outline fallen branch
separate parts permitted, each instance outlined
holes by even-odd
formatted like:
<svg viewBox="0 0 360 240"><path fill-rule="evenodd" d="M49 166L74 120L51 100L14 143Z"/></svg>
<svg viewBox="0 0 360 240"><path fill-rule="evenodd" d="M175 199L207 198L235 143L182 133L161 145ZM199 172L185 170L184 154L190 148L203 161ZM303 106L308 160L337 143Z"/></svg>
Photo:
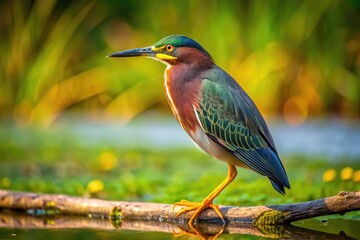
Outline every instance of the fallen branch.
<svg viewBox="0 0 360 240"><path fill-rule="evenodd" d="M50 214L79 215L106 218L110 218L131 221L135 220L164 222L175 223L185 223L191 218L191 213L185 213L176 218L176 213L181 207L176 207L174 211L171 210L172 205L167 204L132 202L110 201L53 194L40 194L21 192L4 191L0 190L0 209L23 210L31 214L38 214L43 215ZM360 210L360 191L353 192L341 192L336 196L305 202L292 204L268 206L238 207L221 206L220 210L229 224L244 223L259 225L279 225L299 220L320 216L336 214L344 214L347 212ZM198 218L198 222L206 222L221 223L221 221L215 213L211 210L205 210Z"/></svg>

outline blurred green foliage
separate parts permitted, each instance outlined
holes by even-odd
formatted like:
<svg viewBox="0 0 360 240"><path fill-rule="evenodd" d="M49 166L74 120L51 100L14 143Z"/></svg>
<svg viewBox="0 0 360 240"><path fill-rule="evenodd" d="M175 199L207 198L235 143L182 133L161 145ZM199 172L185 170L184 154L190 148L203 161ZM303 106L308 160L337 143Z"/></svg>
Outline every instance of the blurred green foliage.
<svg viewBox="0 0 360 240"><path fill-rule="evenodd" d="M95 119L114 118L125 122L149 108L160 111L167 109L162 87L162 72L164 68L161 64L145 59L129 59L123 60L105 59L106 55L119 50L150 45L166 35L179 34L190 36L202 44L212 55L217 63L232 75L254 99L263 113L283 115L286 121L292 124L300 124L309 117L335 113L345 117L359 116L360 110L360 2L355 0L349 1L332 0L316 1L283 1L279 0L263 1L176 0L172 1L155 0L151 1L132 0L128 1L86 1L27 0L23 1L1 1L0 6L1 21L0 26L0 117L13 119L20 125L38 124L47 126L64 113L75 112Z"/></svg>
<svg viewBox="0 0 360 240"><path fill-rule="evenodd" d="M168 109L162 88L162 73L164 65L144 59L105 59L107 54L124 49L150 45L166 35L175 34L187 35L199 41L212 55L218 64L234 76L255 100L263 112L283 115L287 123L300 124L310 116L335 113L344 116L360 116L360 1L219 1L191 0L159 1L89 1L26 0L22 1L4 1L0 3L0 13L2 17L0 24L0 119L11 119L23 126L35 124L47 126L63 114L75 112L97 120L113 118L126 122L150 108L159 111ZM180 199L199 200L212 190L209 183L215 187L225 176L226 166L194 150L183 150L151 151L147 149L116 149L105 145L92 147L84 146L73 136L61 139L29 127L18 132L4 132L0 134L1 143L0 150L1 159L0 188L97 196L115 199L174 202ZM326 177L332 181L322 182L323 172L327 170L325 160L309 161L306 166L293 155L288 167L294 189L303 189L305 184L306 191L289 192L286 198L276 194L269 186L268 181L254 174L240 174L235 183L230 185L218 199L221 203L237 205L270 204L308 200L335 194L341 190L356 190L359 183L349 180L342 180L334 174L346 166L346 161L334 167ZM31 138L30 142L24 139L26 135ZM200 170L207 174L199 175Z"/></svg>

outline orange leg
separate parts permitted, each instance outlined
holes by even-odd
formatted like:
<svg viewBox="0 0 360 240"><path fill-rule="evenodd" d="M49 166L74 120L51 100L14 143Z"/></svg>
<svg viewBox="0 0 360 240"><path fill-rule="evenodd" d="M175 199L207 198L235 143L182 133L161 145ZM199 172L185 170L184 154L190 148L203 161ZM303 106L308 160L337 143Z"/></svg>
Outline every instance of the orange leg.
<svg viewBox="0 0 360 240"><path fill-rule="evenodd" d="M221 192L229 183L233 181L237 174L237 171L235 166L228 164L228 174L225 180L214 190L205 198L204 198L202 202L198 203L195 203L184 200L174 204L172 209L173 209L177 206L182 206L186 207L182 209L177 213L176 217L182 214L183 213L190 211L195 211L191 218L190 217L189 223L190 227L194 230L194 224L193 226L194 221L199 215L201 212L208 208L212 208L219 216L225 225L225 221L223 216L219 209L218 205L214 205L212 202Z"/></svg>

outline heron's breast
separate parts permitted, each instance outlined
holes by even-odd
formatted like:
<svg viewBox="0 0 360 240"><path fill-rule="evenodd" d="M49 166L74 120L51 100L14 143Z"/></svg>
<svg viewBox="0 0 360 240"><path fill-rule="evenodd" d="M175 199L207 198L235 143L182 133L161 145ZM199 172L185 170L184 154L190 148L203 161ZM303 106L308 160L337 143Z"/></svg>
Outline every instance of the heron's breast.
<svg viewBox="0 0 360 240"><path fill-rule="evenodd" d="M191 131L194 131L196 127L200 126L198 122L194 111L194 107L198 108L199 104L198 101L199 91L200 87L197 80L190 81L185 79L173 77L176 73L176 71L174 75L173 67L169 66L165 71L164 76L164 86L166 97L174 115L179 123L185 130L189 135Z"/></svg>

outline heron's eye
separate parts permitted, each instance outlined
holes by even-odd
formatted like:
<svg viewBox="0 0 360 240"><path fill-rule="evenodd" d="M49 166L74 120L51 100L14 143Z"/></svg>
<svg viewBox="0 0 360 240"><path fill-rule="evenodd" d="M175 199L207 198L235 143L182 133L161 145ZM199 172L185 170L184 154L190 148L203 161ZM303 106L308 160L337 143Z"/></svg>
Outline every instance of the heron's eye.
<svg viewBox="0 0 360 240"><path fill-rule="evenodd" d="M173 51L175 47L173 45L167 44L165 47L166 51L169 52L173 52Z"/></svg>

